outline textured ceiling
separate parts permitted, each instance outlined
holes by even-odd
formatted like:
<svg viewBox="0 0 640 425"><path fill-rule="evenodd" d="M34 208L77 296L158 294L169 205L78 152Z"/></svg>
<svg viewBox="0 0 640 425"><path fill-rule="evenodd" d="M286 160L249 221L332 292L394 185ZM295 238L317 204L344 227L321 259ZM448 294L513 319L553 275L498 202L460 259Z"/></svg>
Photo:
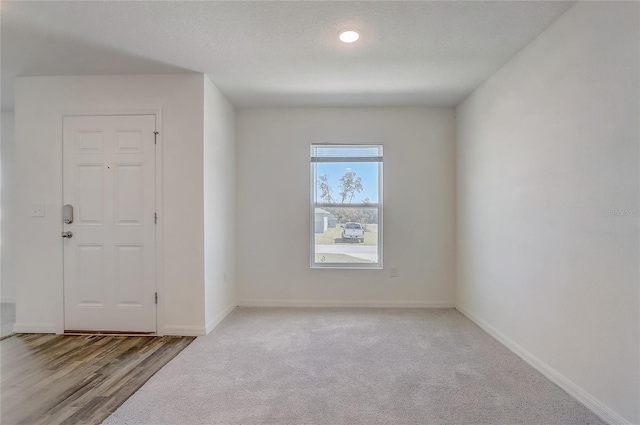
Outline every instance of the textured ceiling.
<svg viewBox="0 0 640 425"><path fill-rule="evenodd" d="M335 1L122 2L62 1L34 2L4 0L1 4L2 109L13 109L12 77L18 75L74 75L200 72L207 74L237 107L268 106L455 105L567 10L574 2L516 1L511 2ZM342 28L356 28L362 33L361 41L350 45L339 43L337 33Z"/></svg>

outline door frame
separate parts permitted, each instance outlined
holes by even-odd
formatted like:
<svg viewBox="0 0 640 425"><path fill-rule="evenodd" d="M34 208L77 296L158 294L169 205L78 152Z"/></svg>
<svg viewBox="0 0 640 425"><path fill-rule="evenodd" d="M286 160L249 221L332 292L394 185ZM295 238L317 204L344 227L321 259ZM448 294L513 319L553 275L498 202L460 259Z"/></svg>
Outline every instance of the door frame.
<svg viewBox="0 0 640 425"><path fill-rule="evenodd" d="M58 121L59 149L61 161L60 178L59 211L62 211L64 192L63 176L64 172L64 158L63 154L64 144L64 118L74 116L114 116L151 115L155 117L156 127L156 132L155 179L156 202L155 209L157 215L155 250L156 289L158 296L158 301L156 305L156 331L154 335L164 336L165 315L164 300L164 245L163 176L163 131L162 108L146 108L144 109L84 109L80 111L66 111L62 113ZM64 283L64 249L62 249L62 282L60 295L62 303L62 308L59 314L59 324L56 328L56 334L64 333L65 326ZM59 220L60 229L63 229L62 219ZM63 242L61 238L61 248L63 248Z"/></svg>

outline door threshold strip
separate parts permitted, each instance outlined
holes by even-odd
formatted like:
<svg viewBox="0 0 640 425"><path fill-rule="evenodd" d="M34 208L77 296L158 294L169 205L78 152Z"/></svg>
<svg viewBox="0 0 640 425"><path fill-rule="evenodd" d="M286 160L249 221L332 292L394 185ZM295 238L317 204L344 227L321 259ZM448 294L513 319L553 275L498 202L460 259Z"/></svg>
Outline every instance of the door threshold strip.
<svg viewBox="0 0 640 425"><path fill-rule="evenodd" d="M156 332L138 332L124 331L102 330L65 330L63 335L95 335L126 336L157 336Z"/></svg>

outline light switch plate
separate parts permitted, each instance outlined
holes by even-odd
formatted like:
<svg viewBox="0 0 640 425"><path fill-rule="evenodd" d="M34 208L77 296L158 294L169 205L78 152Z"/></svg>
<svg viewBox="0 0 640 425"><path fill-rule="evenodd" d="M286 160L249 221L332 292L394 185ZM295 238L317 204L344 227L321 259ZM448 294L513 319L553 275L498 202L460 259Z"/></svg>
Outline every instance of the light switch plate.
<svg viewBox="0 0 640 425"><path fill-rule="evenodd" d="M38 205L32 205L31 210L31 217L44 217L45 215L45 206L41 204L36 204Z"/></svg>

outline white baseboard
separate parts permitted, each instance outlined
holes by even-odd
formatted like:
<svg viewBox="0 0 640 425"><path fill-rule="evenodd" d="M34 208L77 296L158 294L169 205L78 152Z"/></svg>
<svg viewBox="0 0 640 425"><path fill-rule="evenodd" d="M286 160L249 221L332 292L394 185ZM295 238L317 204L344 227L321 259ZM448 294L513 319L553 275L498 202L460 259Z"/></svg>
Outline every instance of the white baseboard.
<svg viewBox="0 0 640 425"><path fill-rule="evenodd" d="M14 296L5 296L0 299L1 304L2 303L16 303L16 297Z"/></svg>
<svg viewBox="0 0 640 425"><path fill-rule="evenodd" d="M206 334L208 334L216 328L237 306L237 302L233 302L228 306L220 313L207 323L206 330Z"/></svg>
<svg viewBox="0 0 640 425"><path fill-rule="evenodd" d="M163 335L182 336L202 336L206 335L206 328L203 326L192 326L170 325L165 325Z"/></svg>
<svg viewBox="0 0 640 425"><path fill-rule="evenodd" d="M263 299L243 299L238 302L238 306L255 307L360 307L383 308L451 308L455 307L454 302L446 301L421 302L411 301L359 301L325 300L285 300Z"/></svg>
<svg viewBox="0 0 640 425"><path fill-rule="evenodd" d="M611 425L632 425L630 422L618 414L567 378L505 335L479 317L462 306L458 305L455 308L494 338L529 364L593 412Z"/></svg>
<svg viewBox="0 0 640 425"><path fill-rule="evenodd" d="M57 333L58 328L55 323L48 323L45 322L41 323L15 323L14 328L14 333Z"/></svg>

